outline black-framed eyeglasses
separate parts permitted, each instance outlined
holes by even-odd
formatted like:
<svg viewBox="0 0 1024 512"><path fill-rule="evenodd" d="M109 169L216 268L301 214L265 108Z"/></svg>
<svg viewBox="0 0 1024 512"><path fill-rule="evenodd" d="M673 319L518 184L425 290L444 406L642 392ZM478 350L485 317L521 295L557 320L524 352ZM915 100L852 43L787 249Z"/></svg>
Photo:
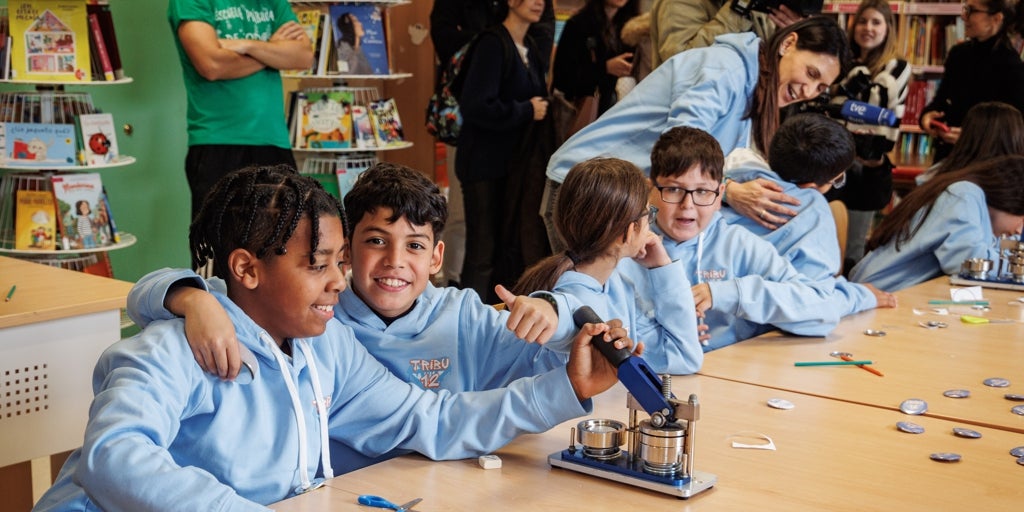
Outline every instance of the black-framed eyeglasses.
<svg viewBox="0 0 1024 512"><path fill-rule="evenodd" d="M846 172L844 172L829 182L834 189L839 189L845 186L847 179Z"/></svg>
<svg viewBox="0 0 1024 512"><path fill-rule="evenodd" d="M694 205L701 206L709 206L713 205L719 194L718 189L711 190L700 188L692 190L674 186L654 186L659 191L661 198L665 203L676 204L684 202L687 194L691 196Z"/></svg>
<svg viewBox="0 0 1024 512"><path fill-rule="evenodd" d="M994 12L980 8L976 8L970 5L966 2L962 2L961 5L962 9L962 13L965 18L969 18L976 13L982 13L991 15Z"/></svg>
<svg viewBox="0 0 1024 512"><path fill-rule="evenodd" d="M656 217L659 210L653 205L648 205L647 210L637 217L636 221L640 221L646 216L650 225L654 225L656 221Z"/></svg>

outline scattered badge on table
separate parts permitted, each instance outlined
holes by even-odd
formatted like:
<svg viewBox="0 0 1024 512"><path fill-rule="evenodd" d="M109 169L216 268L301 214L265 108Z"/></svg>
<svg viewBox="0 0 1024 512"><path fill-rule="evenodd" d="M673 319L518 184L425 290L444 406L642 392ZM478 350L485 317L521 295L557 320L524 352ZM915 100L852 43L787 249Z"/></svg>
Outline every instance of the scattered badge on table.
<svg viewBox="0 0 1024 512"><path fill-rule="evenodd" d="M899 407L902 412L912 415L919 415L925 413L928 409L927 403L921 399L912 398L903 401Z"/></svg>
<svg viewBox="0 0 1024 512"><path fill-rule="evenodd" d="M1011 449L1009 453L1013 456L1018 458L1020 457L1024 457L1024 446L1019 446L1012 449Z"/></svg>
<svg viewBox="0 0 1024 512"><path fill-rule="evenodd" d="M952 430L954 435L959 437L976 439L982 437L981 433L971 429L964 428L958 427L954 427Z"/></svg>
<svg viewBox="0 0 1024 512"><path fill-rule="evenodd" d="M955 453L943 452L938 453L932 453L929 457L933 460L943 462L959 462L961 459L961 455Z"/></svg>
<svg viewBox="0 0 1024 512"><path fill-rule="evenodd" d="M970 391L965 389L952 389L944 392L943 395L950 398L968 398L970 395Z"/></svg>
<svg viewBox="0 0 1024 512"><path fill-rule="evenodd" d="M993 377L993 378L984 379L983 384L991 387L1009 387L1010 383L1009 379Z"/></svg>
<svg viewBox="0 0 1024 512"><path fill-rule="evenodd" d="M1020 405L1012 408L1011 411L1015 414L1019 415L1024 416L1024 405Z"/></svg>
<svg viewBox="0 0 1024 512"><path fill-rule="evenodd" d="M1018 463L1018 464L1024 466L1024 456L1020 457L1015 461Z"/></svg>
<svg viewBox="0 0 1024 512"><path fill-rule="evenodd" d="M767 405L773 408L787 410L793 409L795 406L793 403L787 400L779 398L772 398L767 400Z"/></svg>
<svg viewBox="0 0 1024 512"><path fill-rule="evenodd" d="M870 336L878 337L882 337L886 335L886 332L881 330L870 329L866 329L864 332L865 335Z"/></svg>
<svg viewBox="0 0 1024 512"><path fill-rule="evenodd" d="M1024 395L1008 393L1004 395L1004 398L1011 401L1024 401Z"/></svg>
<svg viewBox="0 0 1024 512"><path fill-rule="evenodd" d="M914 434L921 434L925 432L925 430L923 426L911 422L901 421L896 423L897 429L903 432Z"/></svg>

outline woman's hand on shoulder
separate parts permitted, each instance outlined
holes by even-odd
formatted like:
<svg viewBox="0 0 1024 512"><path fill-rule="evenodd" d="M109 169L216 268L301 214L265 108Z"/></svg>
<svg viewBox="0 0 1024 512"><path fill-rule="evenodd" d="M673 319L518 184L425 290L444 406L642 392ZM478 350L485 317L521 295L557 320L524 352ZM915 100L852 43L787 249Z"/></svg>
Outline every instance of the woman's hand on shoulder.
<svg viewBox="0 0 1024 512"><path fill-rule="evenodd" d="M774 230L788 222L789 218L798 215L796 211L786 206L787 204L797 206L801 205L799 200L782 192L782 186L768 179L759 178L742 184L731 180L726 183L728 204L740 214L753 220L766 228Z"/></svg>

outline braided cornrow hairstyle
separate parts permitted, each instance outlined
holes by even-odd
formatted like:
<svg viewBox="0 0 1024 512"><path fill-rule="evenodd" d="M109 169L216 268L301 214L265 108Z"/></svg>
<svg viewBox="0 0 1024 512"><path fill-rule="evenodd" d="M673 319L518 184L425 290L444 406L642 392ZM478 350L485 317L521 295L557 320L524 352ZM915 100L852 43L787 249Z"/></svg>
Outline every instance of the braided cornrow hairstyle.
<svg viewBox="0 0 1024 512"><path fill-rule="evenodd" d="M272 251L274 255L283 255L286 251L285 247L304 215L311 221L312 232L309 263L314 263L313 253L318 249L320 235L319 218L323 215L334 215L340 217L347 233L347 223L339 200L325 191L318 181L297 173L294 167L284 164L275 166L252 166L235 171L221 179L209 194L190 229L190 241L193 268L199 268L213 262L213 274L224 279L228 278L227 255L239 248L249 250L260 260Z"/></svg>

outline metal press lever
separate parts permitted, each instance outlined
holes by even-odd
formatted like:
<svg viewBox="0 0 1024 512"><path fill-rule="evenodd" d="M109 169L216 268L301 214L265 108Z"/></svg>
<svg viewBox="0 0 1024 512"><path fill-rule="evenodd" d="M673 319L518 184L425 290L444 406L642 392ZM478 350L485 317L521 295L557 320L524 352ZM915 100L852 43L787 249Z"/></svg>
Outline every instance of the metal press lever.
<svg viewBox="0 0 1024 512"><path fill-rule="evenodd" d="M592 343L617 369L617 376L634 398L651 417L651 424L657 427L676 421L676 407L671 400L671 396L664 396L662 379L651 369L642 357L632 355L628 348L616 349L613 344L604 341L601 334L593 338ZM599 316L588 306L583 306L573 313L573 320L577 327L582 327L586 323L603 323Z"/></svg>

